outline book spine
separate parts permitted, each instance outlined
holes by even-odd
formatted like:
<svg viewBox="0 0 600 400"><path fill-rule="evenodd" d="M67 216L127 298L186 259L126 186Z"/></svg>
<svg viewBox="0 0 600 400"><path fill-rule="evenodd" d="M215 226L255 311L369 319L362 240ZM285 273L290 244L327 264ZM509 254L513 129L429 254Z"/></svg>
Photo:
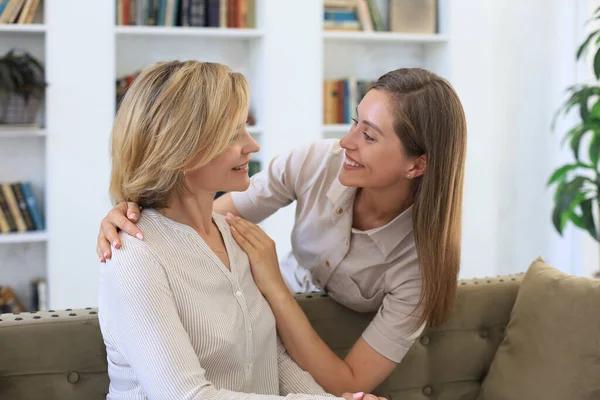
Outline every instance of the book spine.
<svg viewBox="0 0 600 400"><path fill-rule="evenodd" d="M16 232L17 230L16 222L8 206L8 203L5 197L1 188L0 186L0 208L2 211L9 226L9 232Z"/></svg>
<svg viewBox="0 0 600 400"><path fill-rule="evenodd" d="M27 232L27 227L24 220L19 208L18 204L11 187L11 184L5 183L7 184L2 184L2 189L4 193L4 197L5 197L8 204L9 209L13 216L14 217L18 232Z"/></svg>
<svg viewBox="0 0 600 400"><path fill-rule="evenodd" d="M32 231L36 229L30 213L27 206L24 195L21 189L21 184L17 182L10 185L12 189L20 211L28 231Z"/></svg>
<svg viewBox="0 0 600 400"><path fill-rule="evenodd" d="M36 201L30 182L25 182L21 184L21 188L24 196L36 230L41 230L45 229L44 223L41 212Z"/></svg>
<svg viewBox="0 0 600 400"><path fill-rule="evenodd" d="M3 211L1 207L0 210L0 232L3 233L9 233L11 230L10 226L9 226Z"/></svg>
<svg viewBox="0 0 600 400"><path fill-rule="evenodd" d="M206 26L205 0L191 0L190 11L190 25L194 27L201 27Z"/></svg>
<svg viewBox="0 0 600 400"><path fill-rule="evenodd" d="M220 4L220 0L207 0L205 4L206 4L206 8L205 12L206 18L206 27L219 27L220 17L220 10L219 12Z"/></svg>

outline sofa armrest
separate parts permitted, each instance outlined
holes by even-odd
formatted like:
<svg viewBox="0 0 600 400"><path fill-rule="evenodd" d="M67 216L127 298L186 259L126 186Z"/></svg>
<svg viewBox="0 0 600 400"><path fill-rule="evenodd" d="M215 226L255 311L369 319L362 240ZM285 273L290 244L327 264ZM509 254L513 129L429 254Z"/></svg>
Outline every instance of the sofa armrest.
<svg viewBox="0 0 600 400"><path fill-rule="evenodd" d="M464 280L458 282L458 296L452 315L444 325L436 328L426 328L422 334L390 377L377 389L376 393L391 399L396 398L404 400L418 399L438 393L439 398L458 399L475 399L495 353L503 337L518 290L522 274L492 278ZM297 299L315 329L321 337L339 356L344 357L364 330L373 317L374 313L357 313L338 304L323 293L312 293L305 295L298 295Z"/></svg>

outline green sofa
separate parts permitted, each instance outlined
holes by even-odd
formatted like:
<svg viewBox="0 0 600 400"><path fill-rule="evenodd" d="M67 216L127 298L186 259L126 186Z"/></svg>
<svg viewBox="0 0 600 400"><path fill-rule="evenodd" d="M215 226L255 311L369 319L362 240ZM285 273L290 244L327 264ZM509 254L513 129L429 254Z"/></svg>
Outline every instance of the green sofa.
<svg viewBox="0 0 600 400"><path fill-rule="evenodd" d="M394 373L378 388L377 393L390 399L407 400L431 398L440 399L476 399L496 351L502 339L519 287L521 275L490 279L463 281L459 282L458 300L452 317L445 325L437 329L426 329ZM105 351L95 308L43 312L0 315L0 399L91 400L105 399L109 384ZM323 293L298 295L298 300L316 329L329 346L342 356L346 353L371 319L372 315L355 313L337 304Z"/></svg>

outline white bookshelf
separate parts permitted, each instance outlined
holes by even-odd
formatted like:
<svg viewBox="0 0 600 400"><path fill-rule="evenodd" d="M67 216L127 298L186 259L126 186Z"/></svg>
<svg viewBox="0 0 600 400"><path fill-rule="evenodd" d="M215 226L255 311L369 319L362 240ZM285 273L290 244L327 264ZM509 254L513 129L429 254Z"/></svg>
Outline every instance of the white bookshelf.
<svg viewBox="0 0 600 400"><path fill-rule="evenodd" d="M350 124L325 124L322 126L322 130L324 138L340 138L349 132L352 125Z"/></svg>
<svg viewBox="0 0 600 400"><path fill-rule="evenodd" d="M115 33L120 36L183 36L205 38L229 38L248 39L248 40L261 38L264 34L261 30L255 29L222 28L202 27L167 27L145 26L115 26Z"/></svg>
<svg viewBox="0 0 600 400"><path fill-rule="evenodd" d="M328 30L323 32L323 39L332 42L336 41L365 42L373 44L376 43L406 43L429 44L435 44L446 43L448 39L447 35L441 34L412 34L389 32L367 32L359 31L355 32L335 31Z"/></svg>
<svg viewBox="0 0 600 400"><path fill-rule="evenodd" d="M48 132L44 129L33 128L33 129L6 128L0 127L0 139L8 139L31 138L45 138Z"/></svg>
<svg viewBox="0 0 600 400"><path fill-rule="evenodd" d="M32 33L37 34L42 34L46 32L46 26L43 24L0 24L0 33L7 32L7 33L24 34Z"/></svg>
<svg viewBox="0 0 600 400"><path fill-rule="evenodd" d="M0 245L7 244L24 244L31 243L46 242L48 238L47 232L43 231L31 231L33 232L15 233L10 233L0 234Z"/></svg>
<svg viewBox="0 0 600 400"><path fill-rule="evenodd" d="M31 182L37 205L44 217L46 213L45 193L46 189L46 160L47 154L46 139L49 133L41 119L37 124L26 126L0 126L0 183L23 181ZM33 231L22 233L0 233L0 285L8 285L14 288L17 295L26 308L30 308L31 304L30 283L32 279L47 278L47 245L48 233L44 231ZM8 50L27 51L45 64L46 58L46 39L47 25L40 23L32 24L0 24L0 54L4 55ZM36 20L42 21L44 2L42 2Z"/></svg>
<svg viewBox="0 0 600 400"><path fill-rule="evenodd" d="M496 180L487 171L490 160L486 149L495 149L494 137L505 137L498 131L490 135L490 121L499 121L497 106L511 103L514 99L505 95L498 100L489 86L504 90L502 83L526 83L531 75L517 75L534 64L519 63L520 57L531 52L520 49L517 57L511 59L518 36L505 35L501 27L511 26L526 37L538 32L549 34L555 25L535 21L534 29L520 23L519 15L503 14L496 2L474 2L469 8L449 0L440 0L440 33L433 35L411 35L382 32L323 32L323 1L257 0L257 29L115 27L114 1L96 1L93 6L80 0L46 1L45 26L0 27L0 50L12 46L30 49L45 60L48 73L47 125L41 140L24 140L25 136L4 137L0 143L0 180L28 178L43 197L47 218L47 241L19 243L0 246L0 272L24 270L33 275L40 263L48 259L42 271L48 275L50 306L56 308L95 305L100 266L95 253L96 239L100 220L109 209L108 188L110 169L108 143L114 117L116 78L156 61L191 58L224 63L247 76L251 86L251 102L258 126L248 128L252 135L260 139L261 152L256 156L264 165L277 154L320 138L343 136L350 128L346 125L322 126L322 80L352 76L362 79L375 79L385 72L402 67L425 67L451 80L464 103L469 123L470 173L465 198L470 206L465 210L464 237L468 239L463 253L469 265L477 264L476 260L495 255L495 239L498 225L493 223L481 240L481 219L498 211ZM276 242L279 255L285 254L290 248L289 237L294 215L292 206L264 222L263 227ZM553 5L541 11L549 18L559 17ZM531 94L526 104L537 104L547 97ZM518 6L538 16L534 6L522 1ZM539 71L547 82L552 82L551 68ZM542 54L549 54L552 46L537 48ZM520 121L543 120L520 115ZM502 119L512 115L504 111ZM503 68L494 67L501 61Z"/></svg>

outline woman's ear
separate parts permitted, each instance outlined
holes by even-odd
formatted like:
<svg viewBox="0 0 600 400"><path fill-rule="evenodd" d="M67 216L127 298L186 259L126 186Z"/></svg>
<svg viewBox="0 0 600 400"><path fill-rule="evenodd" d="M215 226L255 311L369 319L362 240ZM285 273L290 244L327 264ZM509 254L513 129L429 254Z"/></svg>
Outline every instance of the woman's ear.
<svg viewBox="0 0 600 400"><path fill-rule="evenodd" d="M408 172L409 175L410 173L411 178L416 178L421 176L426 173L428 160L426 154L419 156L416 160L413 166Z"/></svg>

